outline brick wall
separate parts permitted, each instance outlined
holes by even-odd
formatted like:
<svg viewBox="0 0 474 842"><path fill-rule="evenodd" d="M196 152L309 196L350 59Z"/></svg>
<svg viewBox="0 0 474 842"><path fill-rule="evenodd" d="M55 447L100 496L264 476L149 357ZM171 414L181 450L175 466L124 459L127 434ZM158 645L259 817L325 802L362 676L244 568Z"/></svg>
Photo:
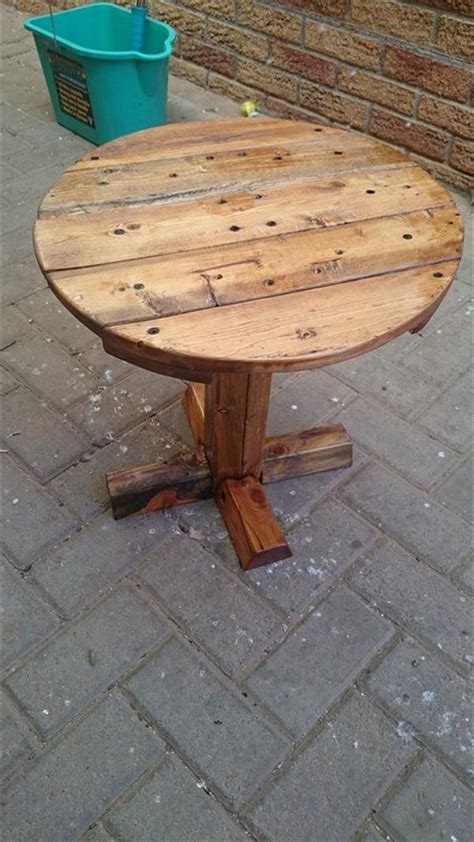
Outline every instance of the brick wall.
<svg viewBox="0 0 474 842"><path fill-rule="evenodd" d="M169 23L179 32L170 71L239 100L254 99L262 110L278 115L333 123L372 135L403 149L439 177L463 189L474 186L474 119L471 105L474 41L473 0L428 0L424 3L397 0L287 0L278 4L269 0L149 0L150 14ZM16 0L16 8L41 9L44 0ZM69 0L59 0L64 5L73 5Z"/></svg>

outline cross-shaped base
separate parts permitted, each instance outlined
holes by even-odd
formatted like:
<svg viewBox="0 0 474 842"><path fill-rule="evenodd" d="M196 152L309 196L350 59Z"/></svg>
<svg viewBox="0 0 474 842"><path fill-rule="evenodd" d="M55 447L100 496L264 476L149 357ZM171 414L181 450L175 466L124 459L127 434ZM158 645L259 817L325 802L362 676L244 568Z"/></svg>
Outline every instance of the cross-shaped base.
<svg viewBox="0 0 474 842"><path fill-rule="evenodd" d="M188 384L183 403L198 449L166 461L108 473L107 479L114 515L117 519L133 514L141 514L176 505L196 502L214 496L228 528L242 567L247 569L274 562L291 556L291 550L267 500L263 485L270 482L348 466L352 464L352 443L343 425L326 426L284 436L264 437L271 385L271 374L214 374L209 384Z"/></svg>

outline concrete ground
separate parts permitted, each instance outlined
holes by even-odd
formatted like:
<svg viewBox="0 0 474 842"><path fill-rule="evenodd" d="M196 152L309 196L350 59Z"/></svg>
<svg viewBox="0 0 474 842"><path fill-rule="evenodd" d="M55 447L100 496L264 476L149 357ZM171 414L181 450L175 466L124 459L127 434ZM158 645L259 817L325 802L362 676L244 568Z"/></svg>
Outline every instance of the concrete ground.
<svg viewBox="0 0 474 842"><path fill-rule="evenodd" d="M271 432L309 426L319 421L343 420L356 442L353 468L271 486L270 499L289 536L295 558L245 575L240 571L220 517L211 502L115 523L108 508L104 471L176 453L193 443L179 404L183 384L132 367L105 355L96 337L74 320L49 292L32 256L31 227L39 200L64 167L86 151L88 144L55 125L32 43L18 12L4 8L3 200L3 457L4 461L3 666L5 670L3 772L6 782L3 819L4 842L135 840L139 842L226 842L249 839L271 842L331 842L392 840L466 842L471 832L469 797L470 706L466 680L470 664L472 567L468 567L471 491L469 375L472 271L469 245L454 288L421 336L407 336L361 358L320 371L276 378L270 420ZM173 77L170 86L170 120L236 115L238 105ZM455 196L467 220L468 200Z"/></svg>

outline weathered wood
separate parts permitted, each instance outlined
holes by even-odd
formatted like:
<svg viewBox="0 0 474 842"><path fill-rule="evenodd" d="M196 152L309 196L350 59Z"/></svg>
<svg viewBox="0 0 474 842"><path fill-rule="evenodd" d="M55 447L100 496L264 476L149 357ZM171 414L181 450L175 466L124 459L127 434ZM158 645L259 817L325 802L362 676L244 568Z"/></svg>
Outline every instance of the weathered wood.
<svg viewBox="0 0 474 842"><path fill-rule="evenodd" d="M182 454L170 460L134 468L129 468L107 473L106 478L114 516L117 520L132 514L143 514L177 505L192 503L212 497L213 486L208 464L202 449L189 453Z"/></svg>
<svg viewBox="0 0 474 842"><path fill-rule="evenodd" d="M159 364L182 366L184 373L188 364L196 371L268 371L311 368L344 360L377 347L411 329L430 313L448 289L457 267L457 260L315 289L153 320L108 328L103 333L104 348L110 352L144 367L151 360L159 371ZM156 327L159 332L153 335L147 331Z"/></svg>
<svg viewBox="0 0 474 842"><path fill-rule="evenodd" d="M292 554L281 529L272 511L260 482L252 475L239 480L233 479L224 480L216 492L216 500L229 532L242 567L248 569L271 563L290 557Z"/></svg>
<svg viewBox="0 0 474 842"><path fill-rule="evenodd" d="M279 480L347 467L352 464L352 442L345 428L340 424L330 426L318 427L303 432L282 436L274 436L266 439L263 451L263 483L269 483Z"/></svg>
<svg viewBox="0 0 474 842"><path fill-rule="evenodd" d="M189 383L184 393L182 401L184 410L186 414L197 445L202 446L205 440L204 431L205 401L205 387L197 383Z"/></svg>

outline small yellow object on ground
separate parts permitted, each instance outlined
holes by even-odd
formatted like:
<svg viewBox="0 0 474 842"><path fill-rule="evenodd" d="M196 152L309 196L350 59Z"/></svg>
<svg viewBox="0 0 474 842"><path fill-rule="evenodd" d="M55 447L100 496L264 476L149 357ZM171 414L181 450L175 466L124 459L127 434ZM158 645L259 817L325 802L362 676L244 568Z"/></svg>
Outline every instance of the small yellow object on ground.
<svg viewBox="0 0 474 842"><path fill-rule="evenodd" d="M253 117L258 116L257 106L254 102L250 101L246 101L241 104L240 109L241 115L244 117Z"/></svg>

